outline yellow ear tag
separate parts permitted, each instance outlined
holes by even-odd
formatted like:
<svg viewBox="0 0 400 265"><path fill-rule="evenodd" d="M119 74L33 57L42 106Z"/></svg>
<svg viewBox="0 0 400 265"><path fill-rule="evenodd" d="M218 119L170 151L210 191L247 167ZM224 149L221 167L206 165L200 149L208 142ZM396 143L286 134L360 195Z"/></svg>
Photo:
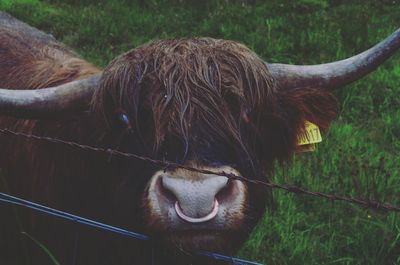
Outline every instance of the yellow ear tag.
<svg viewBox="0 0 400 265"><path fill-rule="evenodd" d="M315 146L316 143L318 143L322 142L322 137L319 129L318 126L308 121L305 121L305 132L298 136L298 141L297 145L300 147L299 150L301 152L306 152L315 151L316 147Z"/></svg>

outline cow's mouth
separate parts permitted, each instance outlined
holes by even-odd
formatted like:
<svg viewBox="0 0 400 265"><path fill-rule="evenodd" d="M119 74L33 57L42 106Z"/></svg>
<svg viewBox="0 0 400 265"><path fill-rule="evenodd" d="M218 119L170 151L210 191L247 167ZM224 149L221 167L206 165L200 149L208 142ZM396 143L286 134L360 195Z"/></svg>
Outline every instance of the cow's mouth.
<svg viewBox="0 0 400 265"><path fill-rule="evenodd" d="M191 264L195 265L210 264L221 264L215 262L211 258L203 256L200 252L210 252L233 256L243 242L243 238L241 238L234 231L198 229L190 229L192 230L165 231L156 233L152 238L154 241L155 253L157 253L159 259L166 263L164 264Z"/></svg>
<svg viewBox="0 0 400 265"><path fill-rule="evenodd" d="M216 230L186 230L182 231L173 231L167 232L160 236L156 239L163 247L172 248L179 252L192 253L199 251L207 251L222 252L226 254L236 250L237 246L241 243L244 238L238 233L234 231Z"/></svg>

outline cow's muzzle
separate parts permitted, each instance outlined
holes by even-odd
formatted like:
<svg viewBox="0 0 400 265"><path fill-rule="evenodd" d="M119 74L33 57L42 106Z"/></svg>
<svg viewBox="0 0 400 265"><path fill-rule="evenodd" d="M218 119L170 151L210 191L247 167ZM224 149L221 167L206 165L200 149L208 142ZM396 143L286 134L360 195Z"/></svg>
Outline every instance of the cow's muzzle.
<svg viewBox="0 0 400 265"><path fill-rule="evenodd" d="M215 174L206 174L190 171L183 169L177 169L170 171L159 171L154 174L149 184L148 192L146 198L150 219L155 220L166 228L176 230L227 230L234 229L241 225L241 222L244 216L244 210L247 199L247 190L246 185L237 180L230 180L226 177ZM214 172L225 172L240 175L237 171L230 167L225 166L217 168L202 167L202 169L212 170Z"/></svg>

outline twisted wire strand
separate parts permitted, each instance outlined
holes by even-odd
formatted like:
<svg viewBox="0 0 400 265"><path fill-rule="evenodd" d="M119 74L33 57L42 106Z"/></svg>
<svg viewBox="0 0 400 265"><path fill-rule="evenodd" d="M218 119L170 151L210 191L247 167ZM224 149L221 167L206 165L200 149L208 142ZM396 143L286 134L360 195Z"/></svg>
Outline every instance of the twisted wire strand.
<svg viewBox="0 0 400 265"><path fill-rule="evenodd" d="M184 165L171 162L158 160L131 153L122 152L117 150L103 148L81 144L76 142L68 141L50 137L34 135L21 132L16 132L6 128L0 129L0 133L32 139L40 141L44 141L53 143L66 145L75 148L100 153L105 153L116 156L127 158L132 158L136 159L166 168L171 167L181 168L190 171L192 171L204 174L210 174L224 176L232 180L238 180L257 185L262 185L269 188L283 190L289 193L302 194L322 198L333 201L341 201L367 208L378 210L383 210L387 211L400 212L400 207L392 204L380 202L376 200L364 199L348 196L339 195L307 190L307 189L293 185L289 185L281 184L259 180L249 179L235 174L222 171L216 172L204 169L199 169Z"/></svg>

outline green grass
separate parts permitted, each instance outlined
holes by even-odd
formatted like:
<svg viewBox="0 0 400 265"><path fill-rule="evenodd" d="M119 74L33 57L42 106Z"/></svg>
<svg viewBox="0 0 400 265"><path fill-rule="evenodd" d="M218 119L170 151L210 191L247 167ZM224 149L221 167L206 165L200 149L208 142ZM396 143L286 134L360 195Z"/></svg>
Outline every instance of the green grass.
<svg viewBox="0 0 400 265"><path fill-rule="evenodd" d="M345 58L370 47L394 31L400 22L400 4L398 0L385 1L325 0L278 1L232 0L218 1L174 0L124 1L66 0L48 1L30 0L0 0L0 8L30 24L52 34L58 39L74 49L88 60L100 66L105 66L113 58L119 54L151 40L191 36L206 36L238 40L253 49L267 61L304 64L320 63ZM400 205L400 52L395 57L364 79L335 92L341 104L339 116L315 152L298 155L291 164L277 170L273 178L275 182L297 184L312 190L376 199ZM268 212L240 253L241 257L269 264L400 264L400 219L398 214L371 211L341 202L334 203L320 199L274 191L274 196L277 206L276 210Z"/></svg>

